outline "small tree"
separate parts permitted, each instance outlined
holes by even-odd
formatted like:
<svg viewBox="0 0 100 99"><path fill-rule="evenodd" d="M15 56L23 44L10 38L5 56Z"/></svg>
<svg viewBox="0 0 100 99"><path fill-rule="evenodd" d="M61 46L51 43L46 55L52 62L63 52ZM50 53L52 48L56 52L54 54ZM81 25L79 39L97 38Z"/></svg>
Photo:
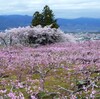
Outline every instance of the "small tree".
<svg viewBox="0 0 100 99"><path fill-rule="evenodd" d="M52 25L51 28L58 28L59 27L57 23L57 21L54 17L53 11L49 8L50 7L46 5L44 8L42 13L40 14L38 11L34 13L32 22L32 26L41 25L43 27L48 25Z"/></svg>
<svg viewBox="0 0 100 99"><path fill-rule="evenodd" d="M37 11L36 11L33 16L33 19L31 25L32 23L32 27L33 26L41 25L42 21L42 15Z"/></svg>

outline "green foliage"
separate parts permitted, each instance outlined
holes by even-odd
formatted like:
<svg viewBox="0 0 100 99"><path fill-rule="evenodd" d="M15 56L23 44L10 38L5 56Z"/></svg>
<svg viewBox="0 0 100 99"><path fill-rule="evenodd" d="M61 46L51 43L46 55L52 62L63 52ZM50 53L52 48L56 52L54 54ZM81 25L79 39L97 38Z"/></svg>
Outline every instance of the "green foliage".
<svg viewBox="0 0 100 99"><path fill-rule="evenodd" d="M57 21L54 17L53 11L49 8L50 7L46 5L44 8L42 13L40 13L37 11L34 13L33 18L31 25L34 26L41 25L43 27L48 25L52 25L51 28L58 28L59 27L57 23Z"/></svg>
<svg viewBox="0 0 100 99"><path fill-rule="evenodd" d="M39 99L55 99L53 98L58 96L57 95L56 93L48 93L44 92L40 92L37 94L38 98ZM57 99L58 99L58 98L57 97Z"/></svg>
<svg viewBox="0 0 100 99"><path fill-rule="evenodd" d="M33 19L31 25L32 23L32 27L33 26L41 25L42 19L42 15L37 11L36 11L33 16Z"/></svg>

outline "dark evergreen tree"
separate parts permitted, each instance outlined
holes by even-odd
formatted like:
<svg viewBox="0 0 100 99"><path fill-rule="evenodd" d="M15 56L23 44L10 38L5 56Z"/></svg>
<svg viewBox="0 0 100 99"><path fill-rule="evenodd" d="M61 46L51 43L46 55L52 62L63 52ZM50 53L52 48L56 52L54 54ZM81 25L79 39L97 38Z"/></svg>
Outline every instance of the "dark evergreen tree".
<svg viewBox="0 0 100 99"><path fill-rule="evenodd" d="M43 27L47 25L51 25L52 24L51 28L58 28L59 27L57 23L57 20L55 20L53 12L49 7L49 6L46 5L43 10L42 14L43 18L43 24L42 25Z"/></svg>
<svg viewBox="0 0 100 99"><path fill-rule="evenodd" d="M55 21L53 22L51 28L58 28L60 26L57 24L57 20L53 20Z"/></svg>
<svg viewBox="0 0 100 99"><path fill-rule="evenodd" d="M34 13L32 22L32 26L42 25L41 26L43 27L47 25L52 25L51 28L58 28L59 27L57 23L57 21L54 17L53 11L49 8L50 7L46 5L43 10L42 14L41 15L38 11Z"/></svg>
<svg viewBox="0 0 100 99"><path fill-rule="evenodd" d="M41 25L42 21L42 14L41 14L37 11L36 11L33 16L33 19L31 25L32 23L32 27L33 26Z"/></svg>

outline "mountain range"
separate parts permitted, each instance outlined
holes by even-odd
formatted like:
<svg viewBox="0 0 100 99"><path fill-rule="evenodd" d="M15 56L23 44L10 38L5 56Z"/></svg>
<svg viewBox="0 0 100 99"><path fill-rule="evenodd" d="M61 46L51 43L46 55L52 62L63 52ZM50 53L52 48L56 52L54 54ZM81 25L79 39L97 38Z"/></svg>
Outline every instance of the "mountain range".
<svg viewBox="0 0 100 99"><path fill-rule="evenodd" d="M62 30L66 32L100 32L100 19L98 18L83 18L69 19L59 18L58 17L57 22ZM4 31L3 30L12 28L21 26L21 27L30 25L33 17L32 16L24 15L0 15L0 31Z"/></svg>

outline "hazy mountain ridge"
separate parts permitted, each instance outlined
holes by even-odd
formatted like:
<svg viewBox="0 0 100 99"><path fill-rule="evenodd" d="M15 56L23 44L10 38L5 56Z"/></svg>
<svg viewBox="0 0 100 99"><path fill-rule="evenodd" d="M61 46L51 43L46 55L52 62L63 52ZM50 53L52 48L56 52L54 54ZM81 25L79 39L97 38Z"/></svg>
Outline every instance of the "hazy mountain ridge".
<svg viewBox="0 0 100 99"><path fill-rule="evenodd" d="M58 19L58 24L59 24L61 29L67 32L99 32L100 30L100 19L98 18L83 18L69 19L58 18L57 21ZM3 30L15 27L19 27L19 26L23 27L21 26L26 26L31 24L32 16L24 15L0 15L0 30Z"/></svg>
<svg viewBox="0 0 100 99"><path fill-rule="evenodd" d="M58 23L60 24L61 29L65 30L63 31L72 32L99 32L100 30L100 19L98 18L79 18L75 19L58 19Z"/></svg>
<svg viewBox="0 0 100 99"><path fill-rule="evenodd" d="M6 29L22 26L20 27L30 25L32 18L31 16L23 15L25 16L21 15L1 15L0 18L0 30L5 30Z"/></svg>

